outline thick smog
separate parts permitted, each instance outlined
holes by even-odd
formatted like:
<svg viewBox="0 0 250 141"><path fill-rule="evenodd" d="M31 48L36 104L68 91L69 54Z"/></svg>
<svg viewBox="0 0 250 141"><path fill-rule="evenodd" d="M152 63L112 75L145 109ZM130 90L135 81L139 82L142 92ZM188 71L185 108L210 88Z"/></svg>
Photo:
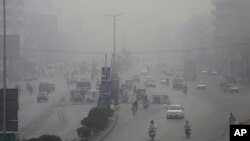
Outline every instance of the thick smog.
<svg viewBox="0 0 250 141"><path fill-rule="evenodd" d="M248 126L250 119L249 104L250 98L250 50L250 1L244 0L100 0L0 0L0 141L143 141L164 141L168 140L175 141L187 140L198 141L215 141L244 140L243 137L249 136Z"/></svg>

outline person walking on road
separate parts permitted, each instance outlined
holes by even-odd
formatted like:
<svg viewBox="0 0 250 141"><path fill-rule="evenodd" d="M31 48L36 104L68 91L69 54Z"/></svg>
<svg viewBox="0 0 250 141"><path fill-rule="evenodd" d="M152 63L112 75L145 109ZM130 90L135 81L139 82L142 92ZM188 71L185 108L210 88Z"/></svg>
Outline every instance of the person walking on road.
<svg viewBox="0 0 250 141"><path fill-rule="evenodd" d="M231 124L235 124L236 120L235 116L231 113L230 112L229 123Z"/></svg>
<svg viewBox="0 0 250 141"><path fill-rule="evenodd" d="M134 87L133 96L136 92L136 85L134 85Z"/></svg>

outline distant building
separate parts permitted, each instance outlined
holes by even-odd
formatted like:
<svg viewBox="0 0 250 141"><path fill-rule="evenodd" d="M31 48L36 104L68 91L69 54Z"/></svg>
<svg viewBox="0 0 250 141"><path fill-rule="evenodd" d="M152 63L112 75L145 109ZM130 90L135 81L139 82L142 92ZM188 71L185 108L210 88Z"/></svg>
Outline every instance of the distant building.
<svg viewBox="0 0 250 141"><path fill-rule="evenodd" d="M20 34L21 30L20 30L23 25L22 22L23 13L22 8L22 0L6 0L6 34ZM3 33L3 0L0 0L0 10L1 12L0 17L0 33Z"/></svg>
<svg viewBox="0 0 250 141"><path fill-rule="evenodd" d="M224 68L227 68L226 72L235 74L240 75L246 72L249 68L249 51L245 48L250 45L250 18L250 0L213 0L214 9L212 12L215 18L214 27L215 25L215 44L220 50L220 55L221 64L225 64Z"/></svg>

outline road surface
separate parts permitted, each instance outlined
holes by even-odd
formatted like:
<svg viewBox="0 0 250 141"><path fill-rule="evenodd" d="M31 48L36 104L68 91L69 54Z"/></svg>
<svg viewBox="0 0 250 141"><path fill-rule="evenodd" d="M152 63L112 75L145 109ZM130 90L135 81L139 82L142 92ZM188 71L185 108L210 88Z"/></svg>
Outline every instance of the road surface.
<svg viewBox="0 0 250 141"><path fill-rule="evenodd" d="M221 140L225 130L228 126L229 113L233 112L236 116L238 120L244 120L250 117L250 113L248 107L250 106L249 99L250 101L249 89L246 87L240 87L240 93L225 93L220 89L219 84L221 80L220 76L203 75L199 75L197 80L202 81L207 85L207 89L204 91L200 91L196 90L196 86L197 82L187 82L188 88L188 93L184 94L180 91L173 91L171 88L171 83L169 87L160 84L160 80L161 76L158 70L154 67L150 74L158 80L158 83L156 88L147 89L147 95L161 94L165 94L169 96L172 104L183 104L186 118L177 120L173 119L166 119L166 105L151 104L149 109L144 110L141 104L137 113L134 116L131 111L131 104L124 104L120 105L119 116L118 122L112 133L104 141L129 141L127 140L136 141L146 141L150 139L147 133L148 132L147 127L151 119L154 120L157 126L156 141L164 141L168 140L173 141L178 141L185 140L184 128L185 120L188 120L191 126L192 134L190 140L195 141L217 141ZM138 68L129 73L139 74L142 68ZM129 74L124 74L122 79L128 79ZM143 87L143 80L137 86ZM130 91L130 98L133 97Z"/></svg>

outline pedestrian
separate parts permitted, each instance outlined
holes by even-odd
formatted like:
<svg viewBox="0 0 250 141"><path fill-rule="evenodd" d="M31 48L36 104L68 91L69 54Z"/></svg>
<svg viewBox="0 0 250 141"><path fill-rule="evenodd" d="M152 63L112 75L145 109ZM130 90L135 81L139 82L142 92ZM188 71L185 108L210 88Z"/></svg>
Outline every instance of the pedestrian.
<svg viewBox="0 0 250 141"><path fill-rule="evenodd" d="M136 92L136 85L134 85L134 87L133 96Z"/></svg>
<svg viewBox="0 0 250 141"><path fill-rule="evenodd" d="M236 120L235 116L231 113L230 112L229 123L230 124L235 124Z"/></svg>

